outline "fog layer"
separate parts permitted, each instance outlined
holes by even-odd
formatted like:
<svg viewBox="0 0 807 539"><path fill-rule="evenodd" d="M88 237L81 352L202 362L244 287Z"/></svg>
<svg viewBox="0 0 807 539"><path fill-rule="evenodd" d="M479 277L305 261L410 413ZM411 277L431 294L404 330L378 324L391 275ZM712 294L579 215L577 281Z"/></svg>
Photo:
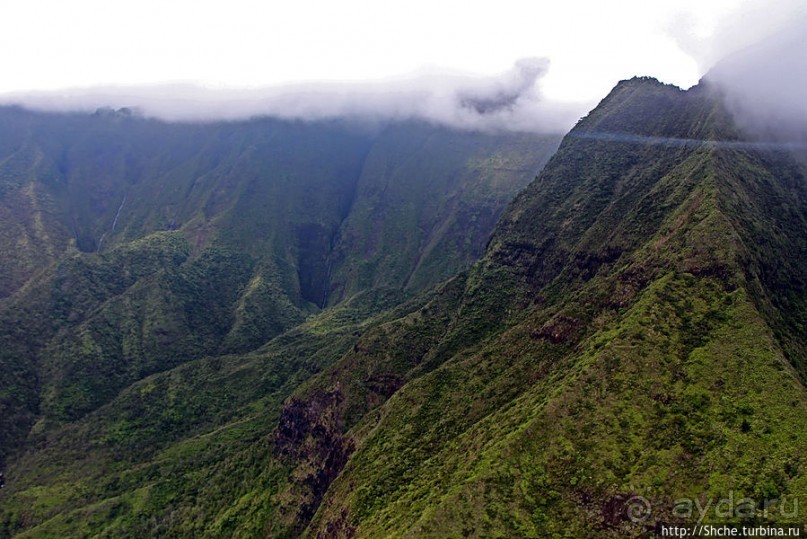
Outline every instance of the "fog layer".
<svg viewBox="0 0 807 539"><path fill-rule="evenodd" d="M757 131L767 136L807 139L807 15L804 8L794 11L788 21L760 41L728 55L717 63L704 78L706 82L717 86L726 97L727 103L738 121L743 127Z"/></svg>
<svg viewBox="0 0 807 539"><path fill-rule="evenodd" d="M46 111L93 111L100 107L133 108L143 115L170 121L199 121L232 120L261 116L308 120L350 118L366 121L380 121L417 119L460 129L491 131L565 132L591 107L592 103L561 103L548 101L541 94L540 81L549 67L547 59L529 58L520 60L508 71L494 77L477 77L435 70L425 70L406 78L376 82L303 84L254 89L215 89L179 84L142 87L103 87L60 92L44 92L0 96L0 102Z"/></svg>

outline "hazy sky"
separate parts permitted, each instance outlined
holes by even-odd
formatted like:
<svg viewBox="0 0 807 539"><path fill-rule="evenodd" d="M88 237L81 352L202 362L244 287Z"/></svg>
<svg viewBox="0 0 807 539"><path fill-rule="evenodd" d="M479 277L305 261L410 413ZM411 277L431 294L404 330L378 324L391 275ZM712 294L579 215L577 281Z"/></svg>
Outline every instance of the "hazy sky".
<svg viewBox="0 0 807 539"><path fill-rule="evenodd" d="M351 110L344 97L363 87L389 110L402 109L389 94L399 89L405 102L420 98L419 109L440 109L440 114L473 124L472 114L487 115L477 101L504 100L506 109L524 111L537 104L576 104L581 111L604 96L618 80L644 74L687 88L695 83L719 56L745 45L784 22L806 2L783 0L604 0L524 1L500 0L490 2L422 0L394 1L227 1L143 0L136 2L81 0L4 0L0 2L0 102L35 92L40 104L59 99L68 107L82 101L76 95L106 96L123 94L131 101L139 94L159 115L170 116L180 101L200 104L201 116L233 116L285 94L341 94L337 104L286 102L285 108ZM187 83L218 91L207 97ZM223 105L234 95L239 96L241 108ZM452 112L439 107L445 100L458 104ZM580 112L573 106L567 115L570 119ZM158 92L142 87L163 84ZM111 105L140 105L119 100ZM167 101L159 108L160 91Z"/></svg>

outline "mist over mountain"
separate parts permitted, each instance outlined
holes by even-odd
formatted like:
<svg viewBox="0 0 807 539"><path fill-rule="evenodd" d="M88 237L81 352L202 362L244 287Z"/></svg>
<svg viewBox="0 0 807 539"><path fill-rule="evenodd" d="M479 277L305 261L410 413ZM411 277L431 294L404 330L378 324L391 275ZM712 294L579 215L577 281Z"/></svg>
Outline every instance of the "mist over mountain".
<svg viewBox="0 0 807 539"><path fill-rule="evenodd" d="M728 103L738 120L748 128L769 136L797 138L807 140L807 100L804 93L807 86L807 37L803 29L807 26L807 16L794 21L785 28L764 40L735 53L721 61L706 74L705 80L718 86L728 97Z"/></svg>
<svg viewBox="0 0 807 539"><path fill-rule="evenodd" d="M688 25L674 26L669 30L680 46L695 58L704 74L703 81L717 87L726 97L726 103L740 124L762 138L791 139L805 139L803 126L807 120L807 103L803 97L807 82L807 43L804 32L807 22L807 7L799 0L782 0L773 3L753 0L743 4L740 9L716 27L712 35L705 38L697 38L687 31Z"/></svg>
<svg viewBox="0 0 807 539"><path fill-rule="evenodd" d="M546 59L528 58L517 61L512 69L494 77L476 77L434 69L421 71L406 77L383 81L355 83L313 83L249 89L213 89L187 84L132 88L122 87L106 87L0 96L0 102L21 105L38 110L91 112L102 107L117 109L127 107L145 116L171 121L196 122L246 119L257 116L305 120L351 119L373 124L418 120L462 130L555 133L567 131L589 107L589 103L560 103L547 100L540 92L540 81L550 65Z"/></svg>

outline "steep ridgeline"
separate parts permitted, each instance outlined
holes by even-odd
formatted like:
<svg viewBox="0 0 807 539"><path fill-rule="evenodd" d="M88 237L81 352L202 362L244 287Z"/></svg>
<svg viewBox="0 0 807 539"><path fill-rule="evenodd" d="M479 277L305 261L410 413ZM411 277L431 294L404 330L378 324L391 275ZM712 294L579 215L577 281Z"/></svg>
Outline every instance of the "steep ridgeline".
<svg viewBox="0 0 807 539"><path fill-rule="evenodd" d="M747 140L735 129L718 96L703 85L687 92L645 78L621 83L565 140L538 179L516 198L501 219L483 260L436 292L422 309L365 332L349 354L287 399L272 440L273 454L292 471L278 484L266 530L270 535L299 534L309 537L547 537L637 537L665 523L694 524L674 501L752 498L758 506L770 503L768 520L781 521L807 494L807 395L804 384L807 187L804 159L791 148ZM707 522L726 518L715 512L703 515Z"/></svg>
<svg viewBox="0 0 807 539"><path fill-rule="evenodd" d="M100 111L92 115L38 114L14 108L0 108L0 354L0 462L21 441L35 421L37 432L80 417L109 401L132 382L199 357L250 351L304 321L309 315L370 288L419 289L435 285L478 258L501 210L535 175L557 146L560 136L478 134L449 131L425 125L401 124L371 128L340 122L287 122L270 119L208 124L172 124L133 117L124 111ZM406 255L362 274L367 278L330 296L331 274L362 264L366 246L341 242L355 226L354 208L373 214L370 220L360 217L364 226L381 230L376 239L389 251L398 239L386 235L419 238L420 245L406 247ZM395 173L389 177L373 163L388 162ZM396 196L374 197L380 184ZM448 167L440 160L443 153L452 156ZM415 275L416 286L400 276ZM434 252L433 245L451 245ZM405 205L395 197L406 195Z"/></svg>
<svg viewBox="0 0 807 539"><path fill-rule="evenodd" d="M741 136L716 95L705 84L686 92L648 78L624 81L567 136L538 179L514 200L500 221L483 259L439 293L461 293L445 312L435 303L408 317L365 334L346 357L287 402L281 416L275 451L295 467L281 504L306 537L643 537L663 524L726 521L725 511L694 513L694 504L749 497L759 510L753 522L795 520L793 500L807 501L807 355L807 168L802 145L759 143ZM350 451L339 474L307 448L317 447L318 429ZM330 404L315 429L294 413L321 401L326 394ZM313 467L336 477L326 489L300 481ZM301 501L316 501L317 511L300 511ZM690 516L676 500L689 499Z"/></svg>
<svg viewBox="0 0 807 539"><path fill-rule="evenodd" d="M250 353L197 359L129 385L105 405L54 430L34 428L27 448L9 460L6 487L0 495L0 530L7 535L53 536L412 537L642 537L665 523L694 524L701 515L672 510L683 497L700 504L748 497L769 509L754 522L787 520L795 498L807 505L807 404L805 351L807 347L807 162L796 146L757 143L737 130L717 94L703 84L686 92L644 77L623 82L568 134L540 175L504 211L480 262L441 285L402 303L395 293L360 292ZM341 241L366 249L364 260L333 265L334 298L368 281L362 272L384 267L374 253L410 249L352 231L371 212L362 210L346 219ZM418 268L433 268L424 249L408 272L393 273L396 284L417 289ZM383 165L367 158L363 173ZM380 202L385 192L365 187ZM706 512L704 522L726 519ZM391 165L384 178L396 177Z"/></svg>

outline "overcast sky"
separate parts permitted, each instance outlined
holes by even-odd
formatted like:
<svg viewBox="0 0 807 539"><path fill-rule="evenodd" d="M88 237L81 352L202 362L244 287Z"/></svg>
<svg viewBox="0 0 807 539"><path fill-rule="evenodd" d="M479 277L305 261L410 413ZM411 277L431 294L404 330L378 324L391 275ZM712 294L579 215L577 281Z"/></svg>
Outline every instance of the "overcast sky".
<svg viewBox="0 0 807 539"><path fill-rule="evenodd" d="M60 97L67 106L75 106L77 94L110 95L123 93L131 101L137 92L130 89L161 85L161 89L141 90L142 100L161 115L170 117L177 104L220 100L218 106L200 105L208 116L236 116L285 94L341 94L336 105L285 103L284 108L351 110L343 96L368 87L369 98L398 111L389 94L399 88L406 101L421 96L420 110L440 109L443 115L474 124L468 112L486 115L488 102L499 100L507 110L527 111L551 102L556 111L569 104L568 119L603 97L618 80L637 75L649 75L685 88L695 84L717 58L749 43L787 21L806 2L793 0L567 0L554 2L498 0L491 2L420 0L395 1L333 0L264 1L144 0L129 2L82 0L3 0L0 4L0 102L34 94L41 104ZM440 108L445 100L461 104L460 113ZM234 95L240 96L241 108L220 105ZM188 84L218 91L207 98ZM434 84L442 88L438 96L422 97ZM154 104L162 91L166 100L162 108ZM120 101L109 105L143 105Z"/></svg>

